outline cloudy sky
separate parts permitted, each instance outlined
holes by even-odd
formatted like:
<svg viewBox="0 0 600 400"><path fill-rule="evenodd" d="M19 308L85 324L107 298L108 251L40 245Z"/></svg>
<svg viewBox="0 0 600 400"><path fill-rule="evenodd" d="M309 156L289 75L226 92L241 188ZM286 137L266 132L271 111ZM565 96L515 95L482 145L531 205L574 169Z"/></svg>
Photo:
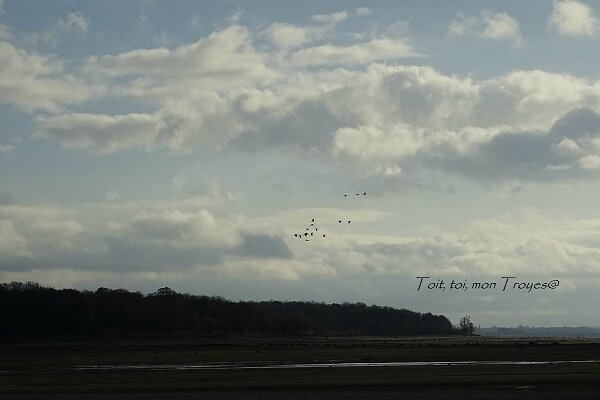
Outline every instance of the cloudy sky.
<svg viewBox="0 0 600 400"><path fill-rule="evenodd" d="M151 292L165 285L182 292L259 300L278 299L377 304L445 314L454 322L467 313L480 325L600 325L600 116L600 3L567 1L368 1L60 1L0 1L0 281L35 281L48 286L93 289L101 286ZM498 282L496 290L451 290L452 282ZM559 280L557 289L512 290L511 283L542 283ZM418 276L428 276L426 283L445 281L446 291L418 287ZM310 242L293 235L313 231ZM503 292L504 276L515 277Z"/></svg>

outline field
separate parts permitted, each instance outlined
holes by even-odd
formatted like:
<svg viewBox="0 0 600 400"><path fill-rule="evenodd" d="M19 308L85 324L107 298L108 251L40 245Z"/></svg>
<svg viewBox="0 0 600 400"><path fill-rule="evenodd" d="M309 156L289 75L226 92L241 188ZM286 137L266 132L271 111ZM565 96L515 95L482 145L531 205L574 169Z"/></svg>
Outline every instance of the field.
<svg viewBox="0 0 600 400"><path fill-rule="evenodd" d="M556 338L533 339L529 338L442 337L394 338L301 338L246 338L140 342L92 343L0 344L0 398L5 399L153 399L163 398L186 399L302 399L306 398L341 399L438 399L447 398L478 399L522 399L597 398L600 391L600 339ZM381 363L402 363L407 364L381 365Z"/></svg>

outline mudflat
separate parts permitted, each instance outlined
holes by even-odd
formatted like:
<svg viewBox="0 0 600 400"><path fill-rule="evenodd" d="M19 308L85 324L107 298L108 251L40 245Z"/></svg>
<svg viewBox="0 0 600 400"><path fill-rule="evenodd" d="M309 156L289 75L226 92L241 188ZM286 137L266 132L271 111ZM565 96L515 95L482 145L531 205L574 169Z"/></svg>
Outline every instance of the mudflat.
<svg viewBox="0 0 600 400"><path fill-rule="evenodd" d="M581 338L504 338L451 336L447 337L312 337L200 339L78 343L0 343L0 397L4 399L157 399L161 398L184 399L351 399L438 399L446 398L477 399L521 399L598 398L600 391L600 340Z"/></svg>

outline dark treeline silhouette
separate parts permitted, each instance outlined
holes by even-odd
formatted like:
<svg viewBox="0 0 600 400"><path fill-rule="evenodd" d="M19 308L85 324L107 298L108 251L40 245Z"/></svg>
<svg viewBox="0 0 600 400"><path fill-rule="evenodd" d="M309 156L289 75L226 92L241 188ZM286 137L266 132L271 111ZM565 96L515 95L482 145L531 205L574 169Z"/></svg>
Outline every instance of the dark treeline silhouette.
<svg viewBox="0 0 600 400"><path fill-rule="evenodd" d="M100 288L95 291L61 290L44 287L32 282L25 283L14 282L0 285L0 338L12 340L26 339L49 340L102 339L180 336L273 335L437 335L457 333L448 319L441 315L425 314L390 307L368 306L362 303L327 304L314 302L246 301L230 301L221 297L214 297L180 294L168 288L161 288L157 292L146 295L121 289Z"/></svg>

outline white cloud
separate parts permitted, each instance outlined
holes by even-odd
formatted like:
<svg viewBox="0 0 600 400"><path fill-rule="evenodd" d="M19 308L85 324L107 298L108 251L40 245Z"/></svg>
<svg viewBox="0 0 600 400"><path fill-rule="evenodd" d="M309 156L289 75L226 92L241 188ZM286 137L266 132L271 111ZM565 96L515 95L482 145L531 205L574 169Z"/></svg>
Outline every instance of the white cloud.
<svg viewBox="0 0 600 400"><path fill-rule="evenodd" d="M387 166L383 166L383 175L386 176L397 176L401 174L402 173L402 169L400 166L396 165L385 165Z"/></svg>
<svg viewBox="0 0 600 400"><path fill-rule="evenodd" d="M600 156L596 155L587 155L578 160L579 165L584 169L589 170L600 170Z"/></svg>
<svg viewBox="0 0 600 400"><path fill-rule="evenodd" d="M159 110L151 114L130 114L115 116L75 113L38 118L38 135L55 139L70 147L86 148L107 152L134 147L152 150L162 147L185 152L205 145L219 149L230 147L255 150L276 147L333 155L337 159L359 160L371 175L409 178L415 171L440 168L475 177L485 172L487 178L534 180L567 177L567 173L588 173L578 158L600 153L592 132L589 140L557 132L548 135L551 128L569 110L585 107L592 111L600 111L600 84L568 75L536 71L519 71L483 81L440 73L429 67L413 66L392 66L372 62L379 59L389 60L412 54L412 47L402 40L380 39L348 46L325 45L298 49L284 63L272 54L259 52L254 48L248 31L240 26L211 34L193 44L170 49L137 50L117 55L89 59L87 69L119 82L110 91L115 95L154 103ZM501 146L512 141L537 146L536 164L521 165ZM573 144L563 139L572 141L583 150L576 160L566 153L566 146ZM316 71L302 70L305 65L325 65ZM370 63L369 67L357 68L351 63ZM483 164L484 153L491 157ZM338 64L350 63L351 69Z"/></svg>
<svg viewBox="0 0 600 400"><path fill-rule="evenodd" d="M26 271L35 269L68 268L79 270L94 270L130 272L135 271L159 271L165 268L189 268L201 265L220 265L226 262L253 261L258 268L260 259L287 259L291 257L290 249L279 236L280 227L262 223L252 224L253 219L241 215L217 216L201 206L208 204L206 200L188 199L184 201L157 203L133 203L113 202L75 206L70 208L34 206L0 205L0 270ZM270 227L267 234L258 229Z"/></svg>
<svg viewBox="0 0 600 400"><path fill-rule="evenodd" d="M152 105L156 111L145 114L110 115L83 113L65 113L37 118L37 135L59 141L67 147L109 152L131 148L150 150L164 148L185 152L201 147L221 149L230 148L258 151L275 147L291 151L316 152L339 161L360 162L367 176L409 179L420 171L441 169L479 179L519 180L523 182L592 175L589 159L577 160L600 153L596 131L587 131L585 138L573 133L561 133L560 123L572 124L570 129L584 129L585 113L562 120L571 110L586 109L593 114L600 111L600 83L567 75L536 70L518 71L481 81L454 75L447 75L425 66L389 65L391 61L416 54L407 40L380 38L356 44L334 46L330 44L297 48L293 50L274 48L259 50L253 44L253 34L245 27L234 26L213 33L193 43L171 48L135 50L111 56L90 57L85 72L105 80L111 95ZM507 38L504 14L491 12L480 17L490 37ZM292 45L309 39L301 36L295 39L287 38L281 45ZM520 152L506 152L505 147L512 143L520 146ZM575 157L575 145L581 149Z"/></svg>
<svg viewBox="0 0 600 400"><path fill-rule="evenodd" d="M347 153L366 161L375 157L381 160L393 160L409 156L415 155L419 148L419 138L422 134L417 133L417 137L413 136L413 128L407 125L401 125L396 127L393 133L385 132L375 127L369 126L361 126L354 128L347 127L338 129L334 135L334 151L340 153Z"/></svg>
<svg viewBox="0 0 600 400"><path fill-rule="evenodd" d="M65 104L81 103L101 91L100 87L85 84L82 80L65 73L62 62L50 56L45 56L34 53L29 53L21 49L15 48L10 42L0 41L0 52L3 56L0 66L0 103L13 104L20 108L30 111L41 109L55 111Z"/></svg>
<svg viewBox="0 0 600 400"><path fill-rule="evenodd" d="M573 0L566 0L562 1L553 1L553 11L548 22L550 27L554 29L560 34L566 36L594 36L598 30L600 25L599 21L595 16L593 10L587 5L581 2Z"/></svg>
<svg viewBox="0 0 600 400"><path fill-rule="evenodd" d="M571 139L565 138L559 142L559 143L555 145L555 148L558 152L563 153L579 154L582 151L580 147L577 143L577 142Z"/></svg>
<svg viewBox="0 0 600 400"><path fill-rule="evenodd" d="M68 211L50 207L23 206L17 205L0 206L0 221L4 221L1 236L8 235L8 243L12 250L7 256L12 254L11 258L25 258L36 263L36 258L52 257L64 255L73 252L85 252L100 249L92 241L88 241L86 231L82 224L76 221L73 215ZM10 266L10 259L6 258L7 263L6 267Z"/></svg>
<svg viewBox="0 0 600 400"><path fill-rule="evenodd" d="M370 15L372 11L371 10L371 9L364 7L360 7L355 10L355 14L358 16L363 16Z"/></svg>
<svg viewBox="0 0 600 400"><path fill-rule="evenodd" d="M215 217L207 210L201 210L196 212L175 210L165 211L143 211L133 216L131 225L133 234L139 240L153 244L168 244L178 248L197 247L200 242L203 246L221 248L230 248L240 244L241 238L235 227L216 221Z"/></svg>
<svg viewBox="0 0 600 400"><path fill-rule="evenodd" d="M341 64L367 64L374 61L389 60L404 58L416 55L410 44L403 40L398 39L380 38L367 42L346 46L321 45L316 47L306 48L297 51L293 54L291 59L294 64L300 65Z"/></svg>
<svg viewBox="0 0 600 400"><path fill-rule="evenodd" d="M321 32L318 29L309 27L302 27L290 24L280 23L276 22L269 26L264 32L272 43L283 48L296 47L312 40L316 36Z"/></svg>
<svg viewBox="0 0 600 400"><path fill-rule="evenodd" d="M279 283L288 281L297 283L301 280L311 276L321 277L326 276L335 276L335 270L328 265L324 265L314 262L310 263L299 260L284 260L274 259L272 260L264 260L259 264L246 260L228 260L223 266L219 274L225 278L234 279L241 279L254 281L258 280L268 282L276 281Z"/></svg>
<svg viewBox="0 0 600 400"><path fill-rule="evenodd" d="M337 12L329 14L321 14L312 16L312 20L319 23L330 24L334 24L340 22L344 20L348 17L348 13L345 11L340 11L342 12Z"/></svg>
<svg viewBox="0 0 600 400"><path fill-rule="evenodd" d="M466 15L462 12L457 14L456 18L454 19L449 27L448 33L451 35L461 36L469 34L473 32L476 28L479 23L479 21L477 17L470 15Z"/></svg>
<svg viewBox="0 0 600 400"><path fill-rule="evenodd" d="M58 28L65 31L72 30L77 30L81 32L87 32L89 28L90 22L89 18L80 12L70 12L65 20L61 18L58 22Z"/></svg>
<svg viewBox="0 0 600 400"><path fill-rule="evenodd" d="M308 175L307 164L324 175L352 176L352 184L394 190L423 176L452 174L467 177L512 193L555 179L597 178L600 171L600 81L565 74L519 70L485 79L444 73L431 67L403 65L397 61L415 54L405 30L400 35L367 33L350 43L332 27L348 15L317 18L311 27L276 23L257 33L238 25L219 30L194 42L170 48L137 49L114 55L90 57L84 71L68 70L60 59L22 50L5 41L0 43L0 101L28 111L41 112L35 118L37 136L60 142L66 147L107 153L128 149L193 151L236 150L284 153ZM336 221L327 226L327 240L308 244L292 236L307 215L347 215L348 209L294 209L274 214L249 216L230 211L247 205L232 204L233 196L217 185L198 183L197 176L171 171L165 190L168 197L201 192L201 196L165 202L134 201L110 187L104 188L106 202L67 207L16 205L14 200L0 201L0 279L38 280L57 285L114 283L131 287L178 282L195 287L199 283L222 295L238 294L250 278L271 287L290 282L306 300L318 289L334 300L355 298L374 302L385 297L388 303L414 298L414 277L416 273L445 274L452 277L498 277L501 273L597 278L600 222L595 218L576 218L528 212L462 223L454 228L431 227L424 232L396 231L389 236L377 231L378 224L390 226L398 216L374 210L352 210L353 224L343 231ZM457 18L450 31L457 35L473 34L491 40L520 41L519 23L505 13L485 13ZM80 76L108 87L98 103L84 104L103 90L82 83ZM121 116L95 112L114 100L123 109ZM89 21L84 25L64 19L64 26L79 31L89 30ZM231 290L223 292L214 282L227 282ZM541 308L542 302L529 297L531 308ZM126 105L148 112L130 112ZM12 146L0 146L0 152L11 151ZM262 43L267 37L275 46ZM339 180L331 188L344 186Z"/></svg>
<svg viewBox="0 0 600 400"><path fill-rule="evenodd" d="M503 77L481 82L442 75L427 67L398 67L370 66L370 80L363 77L361 84L337 98L336 110L352 109L358 122L337 128L333 136L333 155L349 155L359 160L381 172L384 166L393 163L401 167L434 166L439 160L446 169L454 169L461 174L480 173L484 170L497 177L531 179L546 179L550 177L541 173L550 165L571 164L578 170L575 158L561 150L571 143L563 140L569 139L582 149L582 154L598 154L598 150L591 138L596 138L600 123L592 110L597 110L600 87L596 82L588 82L569 76L538 71L515 72ZM590 109L564 114L564 110L571 110L585 104ZM361 93L360 101L348 94L354 92ZM520 152L509 151L510 146L521 148ZM379 93L375 88L383 88Z"/></svg>
<svg viewBox="0 0 600 400"><path fill-rule="evenodd" d="M448 34L456 36L475 35L484 38L495 40L507 40L512 42L516 45L520 44L522 40L518 21L506 13L484 10L479 16L475 16L461 13L459 13L449 27Z"/></svg>
<svg viewBox="0 0 600 400"><path fill-rule="evenodd" d="M61 142L67 147L74 148L92 148L102 152L111 152L119 149L137 146L150 147L159 133L159 121L156 116L145 114L132 114L111 116L102 114L65 114L46 117L39 117L37 121L37 136L52 138Z"/></svg>
<svg viewBox="0 0 600 400"><path fill-rule="evenodd" d="M466 221L450 232L435 226L420 234L386 236L341 228L335 224L327 228L327 239L307 242L292 237L299 216L313 215L327 217L347 210L300 210L251 218L235 215L217 217L207 209L181 208L169 202L154 206L114 204L104 210L101 225L91 224L85 213L96 213L102 205L67 210L46 207L0 206L0 271L14 271L32 278L40 270L66 268L76 272L93 271L119 275L123 278L144 280L144 274L165 274L186 271L189 278L200 272L202 280L213 281L221 278L273 282L293 280L308 286L311 278L333 277L346 290L367 282L386 292L384 281L403 282L421 274L451 278L498 278L507 274L520 277L535 276L539 279L589 279L598 277L600 254L599 245L600 221L596 218L573 218L567 215L553 215L534 209L487 219ZM381 219L385 213L356 209L359 218L354 222L368 225L368 221ZM394 296L398 291L396 286L386 296ZM250 233L245 230L251 225L257 231ZM110 216L121 215L117 224Z"/></svg>
<svg viewBox="0 0 600 400"><path fill-rule="evenodd" d="M2 258L17 257L28 257L32 256L27 247L27 241L15 231L11 221L3 219L0 219L0 261Z"/></svg>
<svg viewBox="0 0 600 400"><path fill-rule="evenodd" d="M253 217L236 214L218 215L190 200L186 206L182 202L86 204L67 208L11 205L0 206L0 280L38 281L57 286L85 287L112 286L131 288L188 285L186 290L204 291L235 298L254 295L243 290L249 286L270 298L335 301L349 299L379 304L407 305L447 313L464 313L464 307L475 306L483 313L487 308L481 304L481 295L498 300L493 306L495 311L508 310L513 306L523 309L523 296L527 295L526 309L533 314L549 301L567 307L571 302L581 302L586 281L597 279L600 268L600 220L592 216L578 218L533 209L484 219L462 221L458 227L445 228L432 226L419 232L382 234L370 223L399 217L376 210L355 209L359 229L326 222L333 215L344 215L349 209L295 209ZM536 281L560 280L560 288L553 292L517 293L470 293L464 298L455 293L443 293L443 302L431 292L415 301L416 276L475 281L500 281L502 276L514 276L521 280ZM322 241L314 240L308 243L292 237L299 222L309 215L317 217L328 236ZM582 296L572 296L574 289ZM283 292L276 291L283 284Z"/></svg>
<svg viewBox="0 0 600 400"><path fill-rule="evenodd" d="M128 90L127 94L145 96L149 94L159 95L163 93L151 89L157 86L163 91L168 88L172 90L169 94L175 98L185 91L206 89L211 90L221 90L225 88L247 84L265 83L277 75L266 64L265 56L255 50L252 46L248 29L242 26L232 26L224 30L215 32L195 43L180 46L172 50L164 48L135 50L114 56L90 57L86 67L90 73L99 73L109 76L136 76L142 78L135 81L135 85Z"/></svg>
<svg viewBox="0 0 600 400"><path fill-rule="evenodd" d="M504 39L511 40L518 44L521 42L519 23L512 17L505 13L494 13L488 12L483 14L483 17L485 21L485 28L481 34L483 37L500 40Z"/></svg>
<svg viewBox="0 0 600 400"><path fill-rule="evenodd" d="M566 276L576 277L580 275L591 276L598 274L595 269L600 251L597 247L598 241L594 237L600 228L600 222L596 219L573 219L566 216L550 216L538 210L525 210L516 214L507 214L493 219L466 221L461 230L452 233L434 232L429 235L380 240L370 244L360 243L353 250L363 254L363 270L367 271L369 266L376 266L375 274L401 274L410 276L425 273L457 277L490 276L499 277L505 274L521 275Z"/></svg>

